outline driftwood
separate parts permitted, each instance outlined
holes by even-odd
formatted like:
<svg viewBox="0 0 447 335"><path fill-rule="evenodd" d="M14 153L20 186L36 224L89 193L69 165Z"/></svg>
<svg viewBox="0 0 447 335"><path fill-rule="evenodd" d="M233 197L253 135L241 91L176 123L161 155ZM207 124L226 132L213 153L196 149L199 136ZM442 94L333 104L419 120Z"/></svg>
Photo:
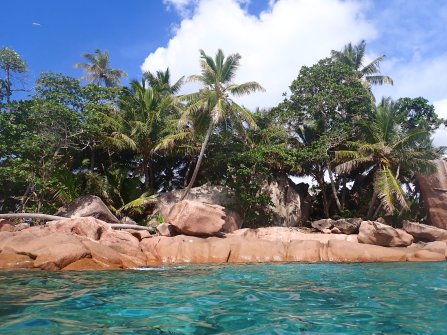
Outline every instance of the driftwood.
<svg viewBox="0 0 447 335"><path fill-rule="evenodd" d="M50 215L38 213L10 213L8 214L0 214L0 219L5 219L24 218L39 219L47 221L63 220L70 219L70 218L60 216ZM140 226L135 224L124 224L108 223L112 229L129 229L142 230L146 230L150 232L155 232L153 228L151 227Z"/></svg>

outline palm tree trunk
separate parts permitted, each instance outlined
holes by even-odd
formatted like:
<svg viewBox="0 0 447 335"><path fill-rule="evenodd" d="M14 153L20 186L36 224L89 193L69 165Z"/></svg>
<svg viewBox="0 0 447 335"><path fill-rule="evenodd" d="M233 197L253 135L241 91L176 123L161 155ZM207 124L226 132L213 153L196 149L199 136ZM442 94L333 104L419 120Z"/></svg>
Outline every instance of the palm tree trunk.
<svg viewBox="0 0 447 335"><path fill-rule="evenodd" d="M346 203L346 196L347 188L346 183L347 185L347 180L345 175L343 175L342 183L343 183L342 191L341 204L343 210L344 210Z"/></svg>
<svg viewBox="0 0 447 335"><path fill-rule="evenodd" d="M143 160L142 165L144 177L144 185L145 191L147 191L150 185L150 175L148 165L148 160L146 156L147 155L143 155Z"/></svg>
<svg viewBox="0 0 447 335"><path fill-rule="evenodd" d="M187 187L188 183L188 178L192 167L193 161L193 157L191 157L189 162L188 165L187 170L185 175L184 186L185 187Z"/></svg>
<svg viewBox="0 0 447 335"><path fill-rule="evenodd" d="M380 202L377 208L374 213L373 217L372 217L373 219L377 218L377 217L382 206L382 205Z"/></svg>
<svg viewBox="0 0 447 335"><path fill-rule="evenodd" d="M203 159L204 153L206 148L213 129L214 127L214 123L215 122L211 121L209 126L204 140L202 144L200 153L191 179L185 191L180 200L184 200L190 191L196 179L201 163Z"/></svg>
<svg viewBox="0 0 447 335"><path fill-rule="evenodd" d="M324 174L322 171L318 170L316 173L316 179L320 187L322 195L323 204L325 216L327 218L329 218L329 206L327 197L326 192L326 188L324 180Z"/></svg>
<svg viewBox="0 0 447 335"><path fill-rule="evenodd" d="M326 164L330 180L331 184L332 194L336 203L337 207L339 212L341 212L342 208L340 201L338 197L337 192L335 185L334 178L329 162L326 162Z"/></svg>
<svg viewBox="0 0 447 335"><path fill-rule="evenodd" d="M369 204L369 208L367 214L367 219L371 219L374 212L374 205L377 199L377 192L375 191L374 190L372 198Z"/></svg>

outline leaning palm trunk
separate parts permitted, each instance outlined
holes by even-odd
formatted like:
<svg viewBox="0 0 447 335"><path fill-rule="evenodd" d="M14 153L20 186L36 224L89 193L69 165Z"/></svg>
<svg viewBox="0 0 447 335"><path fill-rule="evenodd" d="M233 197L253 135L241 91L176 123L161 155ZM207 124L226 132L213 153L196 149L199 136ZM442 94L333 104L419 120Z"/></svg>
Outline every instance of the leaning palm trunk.
<svg viewBox="0 0 447 335"><path fill-rule="evenodd" d="M205 151L214 126L214 121L211 121L209 126L204 140L202 144L200 153L193 174L189 183L185 191L180 200L184 200L189 193L192 187L195 182L201 163L202 162Z"/></svg>

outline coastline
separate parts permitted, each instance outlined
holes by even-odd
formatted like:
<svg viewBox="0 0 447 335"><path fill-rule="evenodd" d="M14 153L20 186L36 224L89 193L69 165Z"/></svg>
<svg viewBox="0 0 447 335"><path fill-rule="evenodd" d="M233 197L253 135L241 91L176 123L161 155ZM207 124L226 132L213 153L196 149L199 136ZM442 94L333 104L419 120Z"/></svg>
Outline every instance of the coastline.
<svg viewBox="0 0 447 335"><path fill-rule="evenodd" d="M306 263L335 262L333 263L447 261L447 243L443 241L413 243L406 247L388 247L358 242L358 235L307 233L296 228L272 227L253 229L240 229L220 237L200 237L181 235L172 237L147 235L139 231L113 230L104 222L90 217L63 220L51 222L44 226L31 227L18 232L0 232L0 269L82 270L109 270L170 265L197 264L228 264L301 262Z"/></svg>

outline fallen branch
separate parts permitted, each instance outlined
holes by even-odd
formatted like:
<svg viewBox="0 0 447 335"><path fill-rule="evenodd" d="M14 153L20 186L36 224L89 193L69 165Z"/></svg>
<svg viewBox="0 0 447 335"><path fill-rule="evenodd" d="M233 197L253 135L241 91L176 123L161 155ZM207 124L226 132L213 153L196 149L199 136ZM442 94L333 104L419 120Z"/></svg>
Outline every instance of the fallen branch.
<svg viewBox="0 0 447 335"><path fill-rule="evenodd" d="M155 232L154 228L145 226L142 226L134 224L110 224L111 228L116 229L129 229L142 230L146 230L150 232L155 233Z"/></svg>
<svg viewBox="0 0 447 335"><path fill-rule="evenodd" d="M40 219L48 221L61 220L67 219L69 218L65 217L50 215L38 213L9 213L7 214L0 214L0 219L5 218L5 219L16 218L23 218Z"/></svg>
<svg viewBox="0 0 447 335"><path fill-rule="evenodd" d="M47 221L64 220L73 218L69 218L60 216L50 215L38 213L9 213L7 214L0 214L0 219L28 218L35 219L39 219ZM155 232L153 228L151 227L140 226L135 224L124 224L108 223L112 229L129 229L142 230L146 230L150 232Z"/></svg>

